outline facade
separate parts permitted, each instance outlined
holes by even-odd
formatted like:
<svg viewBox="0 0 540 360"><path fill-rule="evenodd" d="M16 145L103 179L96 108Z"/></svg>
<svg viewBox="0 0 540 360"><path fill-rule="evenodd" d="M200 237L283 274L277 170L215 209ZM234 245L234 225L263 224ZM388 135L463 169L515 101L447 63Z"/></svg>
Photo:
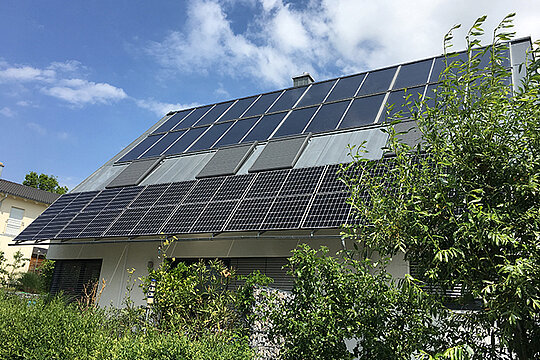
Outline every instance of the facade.
<svg viewBox="0 0 540 360"><path fill-rule="evenodd" d="M47 248L39 248L31 246L9 246L17 235L30 224L52 203L61 196L60 195L33 188L1 179L0 180L0 249L4 254L8 263L13 262L13 256L17 251L21 251L25 259L29 259L32 264L24 269L33 270L35 266L34 262L43 261L47 252Z"/></svg>
<svg viewBox="0 0 540 360"><path fill-rule="evenodd" d="M295 77L295 87L233 100L169 113L75 188L57 201L35 222L15 239L18 244L50 243L49 257L58 261L51 290L80 293L88 280L104 279L106 284L100 299L101 305L122 306L129 269L134 269L133 278L146 275L148 267L156 267L165 258L185 259L222 258L239 273L248 273L256 269L276 279L275 286L287 290L292 284L282 268L291 250L303 242L315 248L325 244L332 253L351 246L340 237L340 225L359 221L347 203L348 191L335 175L341 164L351 161L349 145L363 145L367 151L363 156L380 164L376 171L385 171L383 149L387 142L387 134L381 131L401 108L404 94L432 99L441 72L444 68L444 58L440 56L414 62L319 82ZM519 64L524 62L531 39L522 39L511 42L504 65L512 69L512 83L519 84ZM401 139L413 145L421 139L411 120L399 124L406 132ZM402 255L393 259L389 270L396 276L402 276L410 270ZM143 304L143 295L140 291L131 295L136 303Z"/></svg>

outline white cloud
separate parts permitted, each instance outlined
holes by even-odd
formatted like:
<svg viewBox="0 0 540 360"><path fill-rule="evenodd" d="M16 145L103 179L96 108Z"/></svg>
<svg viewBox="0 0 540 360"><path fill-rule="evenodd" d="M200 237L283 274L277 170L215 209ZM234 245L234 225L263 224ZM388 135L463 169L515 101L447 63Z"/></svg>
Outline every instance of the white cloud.
<svg viewBox="0 0 540 360"><path fill-rule="evenodd" d="M41 125L34 122L30 122L26 124L28 128L33 131L39 135L43 136L47 135L47 130L42 126Z"/></svg>
<svg viewBox="0 0 540 360"><path fill-rule="evenodd" d="M19 82L42 81L51 81L56 75L55 71L50 69L40 69L28 66L22 66L18 67L10 67L0 70L0 82Z"/></svg>
<svg viewBox="0 0 540 360"><path fill-rule="evenodd" d="M102 103L107 103L127 98L127 94L121 89L106 83L97 83L81 79L63 79L57 83L57 86L43 88L42 91L46 94L63 100L75 105Z"/></svg>
<svg viewBox="0 0 540 360"><path fill-rule="evenodd" d="M488 0L469 1L413 0L406 2L376 2L365 0L310 0L307 5L301 6L294 2L287 3L282 0L259 0L243 1L241 6L251 6L252 11L256 11L242 31L235 31L228 11L239 4L229 0L194 0L189 3L187 11L188 20L182 29L174 29L162 41L150 43L146 49L166 69L186 73L218 73L227 76L251 78L275 86L285 86L291 83L290 76L306 71L310 72L320 79L327 77L386 66L435 55L442 53L442 37L455 23L463 23L463 28L456 35L456 49L463 49L465 32L477 17L487 14L485 41L489 42L492 30L508 13L516 11L515 28L519 36L532 36L533 40L540 38L540 2L521 0L512 1Z"/></svg>
<svg viewBox="0 0 540 360"><path fill-rule="evenodd" d="M138 99L134 99L137 105L141 108L152 111L154 113L159 116L163 116L169 112L198 106L200 105L195 103L189 104L180 104L178 103L174 104L157 101L153 99L148 99L144 100Z"/></svg>
<svg viewBox="0 0 540 360"><path fill-rule="evenodd" d="M0 115L2 115L6 117L14 117L16 114L13 110L8 107L4 107L0 109Z"/></svg>

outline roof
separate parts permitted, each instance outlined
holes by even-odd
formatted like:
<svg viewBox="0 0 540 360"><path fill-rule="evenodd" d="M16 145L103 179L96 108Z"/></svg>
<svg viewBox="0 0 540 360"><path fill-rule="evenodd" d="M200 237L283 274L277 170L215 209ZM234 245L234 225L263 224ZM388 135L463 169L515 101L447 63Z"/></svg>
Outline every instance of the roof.
<svg viewBox="0 0 540 360"><path fill-rule="evenodd" d="M20 184L2 179L0 179L0 193L3 193L27 199L46 204L51 204L60 197L60 195Z"/></svg>
<svg viewBox="0 0 540 360"><path fill-rule="evenodd" d="M430 97L444 67L444 58L439 56L367 72L169 113L69 193L64 195L16 238L17 242L50 240L97 239L121 237L125 238L206 233L214 234L253 231L290 230L338 228L341 224L358 221L346 200L349 194L335 174L341 163L351 162L349 145L364 145L367 152L363 156L379 162L376 171L387 171L382 148L386 145L388 134L382 130L400 109L404 93L423 98ZM518 82L516 60L530 45L530 39L512 41L504 66L512 69L514 83ZM411 131L403 141L416 142L422 140ZM488 53L482 60L485 66L490 57ZM460 60L464 56L460 52L455 59Z"/></svg>

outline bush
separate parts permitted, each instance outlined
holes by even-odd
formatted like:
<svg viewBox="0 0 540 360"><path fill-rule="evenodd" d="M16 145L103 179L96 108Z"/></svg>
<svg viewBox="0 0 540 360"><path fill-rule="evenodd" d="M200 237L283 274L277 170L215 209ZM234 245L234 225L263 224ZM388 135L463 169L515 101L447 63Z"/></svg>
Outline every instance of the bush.
<svg viewBox="0 0 540 360"><path fill-rule="evenodd" d="M45 290L44 281L41 275L37 273L33 272L27 272L22 274L18 280L19 283L17 287L20 290L31 293L40 293Z"/></svg>
<svg viewBox="0 0 540 360"><path fill-rule="evenodd" d="M0 338L2 342L0 349L0 359L12 360L29 359L108 359L168 359L193 360L212 359L225 360L253 358L253 352L249 347L245 338L233 338L224 333L208 336L204 335L195 340L186 336L149 329L145 332L121 331L117 330L118 322L113 313L93 307L88 307L83 310L74 304L67 304L59 298L27 300L0 292Z"/></svg>

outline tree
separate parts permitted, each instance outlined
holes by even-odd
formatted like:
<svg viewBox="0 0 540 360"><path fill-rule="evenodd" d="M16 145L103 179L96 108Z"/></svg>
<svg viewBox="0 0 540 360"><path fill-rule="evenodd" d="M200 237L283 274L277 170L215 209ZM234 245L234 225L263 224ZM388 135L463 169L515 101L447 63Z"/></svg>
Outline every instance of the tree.
<svg viewBox="0 0 540 360"><path fill-rule="evenodd" d="M65 194L68 190L67 186L59 187L58 181L56 177L52 175L41 174L39 175L35 172L32 171L25 175L25 179L22 184L31 187L54 193L61 194Z"/></svg>
<svg viewBox="0 0 540 360"><path fill-rule="evenodd" d="M438 289L443 301L449 302L444 290L460 288L462 292L456 301L463 305L474 299L482 303L479 310L462 314L463 325L481 334L488 334L491 342L484 350L475 349L477 355L483 351L491 358L504 358L509 353L520 360L540 357L540 215L540 82L538 54L527 66L525 79L516 92L509 83L512 71L504 67L504 59L512 33L507 32L512 26L512 13L495 29L492 46L479 48L485 16L477 20L467 34L467 61L455 61L449 51L454 27L444 39L447 68L443 71L432 103L408 98L409 110L423 136L423 142L412 148L401 141L395 127L400 118L388 127L389 139L388 151L395 155L376 163L366 161L359 155L343 174L352 190L351 202L362 224L349 227L347 234L367 248L378 251L382 256L392 256L402 251L418 268L418 279L424 286ZM486 68L483 64L486 59L490 62Z"/></svg>

